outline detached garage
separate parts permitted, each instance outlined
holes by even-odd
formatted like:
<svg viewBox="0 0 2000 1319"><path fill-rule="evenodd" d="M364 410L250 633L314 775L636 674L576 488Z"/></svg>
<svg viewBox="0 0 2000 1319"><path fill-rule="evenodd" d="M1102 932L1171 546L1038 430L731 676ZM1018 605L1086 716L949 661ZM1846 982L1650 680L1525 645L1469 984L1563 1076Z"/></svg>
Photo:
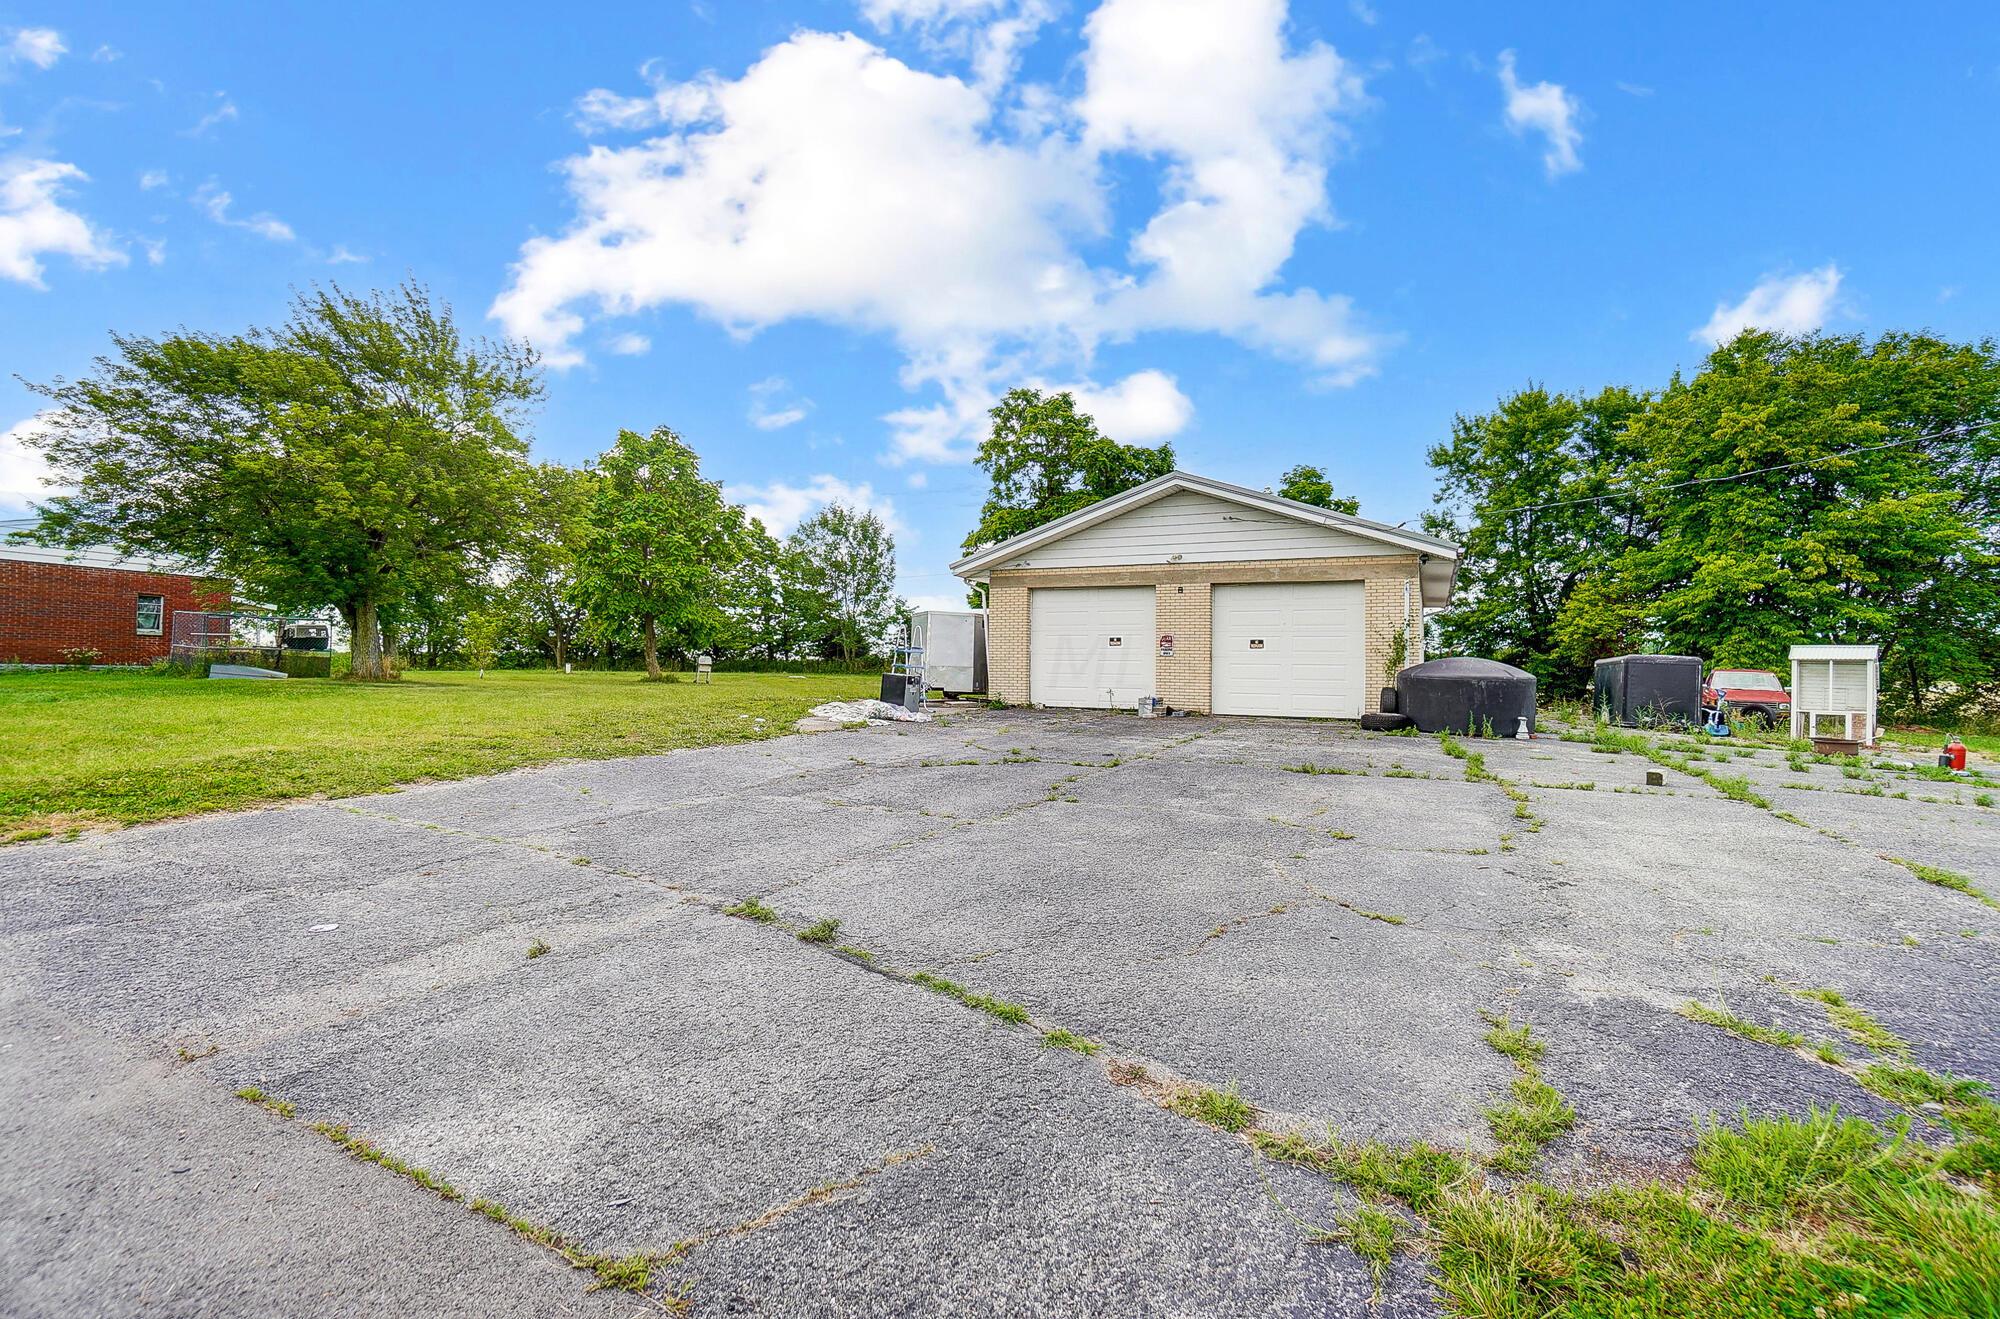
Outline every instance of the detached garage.
<svg viewBox="0 0 2000 1319"><path fill-rule="evenodd" d="M1398 633L1404 638L1404 665L1420 662L1423 612L1448 603L1456 569L1456 547L1431 537L1178 471L1008 540L981 549L952 566L956 575L987 588L990 694L1011 703L1078 708L1131 708L1150 694L1180 709L1226 714L1350 718L1375 710Z"/></svg>

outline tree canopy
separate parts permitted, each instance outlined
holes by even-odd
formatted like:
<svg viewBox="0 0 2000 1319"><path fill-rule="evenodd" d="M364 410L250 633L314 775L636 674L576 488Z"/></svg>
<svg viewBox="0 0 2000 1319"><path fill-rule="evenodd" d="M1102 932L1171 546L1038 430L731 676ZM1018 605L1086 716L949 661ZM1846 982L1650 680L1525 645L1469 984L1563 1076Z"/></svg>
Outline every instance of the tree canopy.
<svg viewBox="0 0 2000 1319"><path fill-rule="evenodd" d="M1657 396L1612 389L1585 399L1526 389L1486 416L1459 419L1451 442L1433 449L1444 528L1462 543L1461 599L1441 623L1445 645L1525 664L1560 688L1581 685L1594 658L1641 649L1701 655L1709 664L1783 670L1789 645L1800 642L1860 642L1882 646L1886 703L1911 714L1966 701L2000 675L2000 434L2000 356L1991 342L1957 345L1923 335L1789 337L1753 329L1716 348L1692 377L1675 376Z"/></svg>
<svg viewBox="0 0 2000 1319"><path fill-rule="evenodd" d="M1151 448L1122 444L1101 434L1092 418L1077 409L1074 397L1067 391L1050 394L1026 387L1011 390L990 410L991 434L979 447L977 461L988 473L992 484L977 525L962 544L967 552L1029 530L1172 471L1176 460L1170 444Z"/></svg>
<svg viewBox="0 0 2000 1319"><path fill-rule="evenodd" d="M896 571L894 540L880 516L872 511L851 509L835 501L802 522L789 537L788 550L798 576L806 630L825 648L848 662L880 644L902 611L893 590Z"/></svg>
<svg viewBox="0 0 2000 1319"><path fill-rule="evenodd" d="M645 436L626 429L592 467L593 483L581 517L581 535L576 557L579 591L597 628L637 627L648 678L660 680L659 643L663 629L691 650L707 647L726 634L729 620L725 607L727 575L748 553L744 510L725 501L719 484L702 478L698 458L673 430L661 425Z"/></svg>
<svg viewBox="0 0 2000 1319"><path fill-rule="evenodd" d="M1285 498L1350 515L1358 515L1360 507L1359 498L1336 496L1332 483L1323 469L1316 466L1300 464L1286 471L1282 476L1278 494Z"/></svg>
<svg viewBox="0 0 2000 1319"><path fill-rule="evenodd" d="M463 338L448 307L435 306L424 289L409 283L390 295L353 296L336 287L299 294L284 326L234 335L113 336L115 352L97 359L91 377L34 387L55 405L39 443L58 483L72 489L42 506L39 533L65 545L101 542L183 558L234 582L258 602L281 610L337 607L352 633L355 676L383 677L378 612L407 603L428 584L470 578L500 550L513 526L527 444L514 428L521 408L542 390L531 348Z"/></svg>

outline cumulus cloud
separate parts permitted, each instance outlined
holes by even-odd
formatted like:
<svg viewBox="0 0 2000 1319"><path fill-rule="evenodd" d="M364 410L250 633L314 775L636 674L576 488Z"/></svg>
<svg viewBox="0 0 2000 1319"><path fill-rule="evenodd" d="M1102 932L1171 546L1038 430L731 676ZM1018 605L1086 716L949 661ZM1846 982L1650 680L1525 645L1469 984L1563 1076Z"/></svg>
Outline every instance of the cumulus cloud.
<svg viewBox="0 0 2000 1319"><path fill-rule="evenodd" d="M937 53L965 58L972 69L974 85L989 90L1001 87L1015 71L1021 51L1056 14L1055 0L862 0L861 13L877 30L905 29L915 31L927 47Z"/></svg>
<svg viewBox="0 0 2000 1319"><path fill-rule="evenodd" d="M1708 321L1689 335L1693 340L1713 345L1723 343L1747 328L1759 328L1787 334L1801 334L1819 329L1836 310L1843 273L1836 264L1830 263L1819 269L1793 275L1766 275L1738 303L1718 303Z"/></svg>
<svg viewBox="0 0 2000 1319"><path fill-rule="evenodd" d="M757 429L769 431L786 428L805 419L813 405L811 400L795 397L784 377L774 376L751 385L748 419Z"/></svg>
<svg viewBox="0 0 2000 1319"><path fill-rule="evenodd" d="M232 193L219 188L212 180L198 188L192 199L193 204L217 224L247 231L273 242L291 242L296 235L289 225L269 212L258 212L243 218L233 217L230 213L233 203Z"/></svg>
<svg viewBox="0 0 2000 1319"><path fill-rule="evenodd" d="M42 256L63 255L90 269L125 264L128 256L84 216L64 206L64 194L72 184L88 181L86 175L73 164L46 160L18 159L0 162L0 278L11 279L38 289L44 288Z"/></svg>
<svg viewBox="0 0 2000 1319"><path fill-rule="evenodd" d="M1173 376L1152 368L1134 373L1110 386L1099 386L1089 382L1049 387L1071 391L1080 410L1092 417L1103 434L1124 443L1143 443L1168 438L1182 431L1193 417L1194 404L1179 388Z"/></svg>
<svg viewBox="0 0 2000 1319"><path fill-rule="evenodd" d="M46 414L37 414L15 424L0 434L0 510L16 514L28 512L31 503L47 499L53 492L46 481L50 471L39 449L28 447L26 437L39 429Z"/></svg>
<svg viewBox="0 0 2000 1319"><path fill-rule="evenodd" d="M10 59L32 64L43 71L51 68L67 50L59 33L53 29L24 27L12 30L5 49Z"/></svg>
<svg viewBox="0 0 2000 1319"><path fill-rule="evenodd" d="M687 305L739 337L787 320L808 319L889 337L904 355L900 384L924 398L889 414L891 461L968 459L998 392L1025 379L1087 377L1096 346L1163 330L1219 334L1301 364L1315 380L1341 385L1368 373L1383 344L1342 294L1285 284L1283 273L1302 228L1331 221L1325 189L1343 118L1364 103L1359 81L1331 47L1290 41L1283 0L1106 0L1086 22L1082 87L1072 100L1021 80L1012 66L999 84L913 66L859 35L800 31L769 49L739 76L670 81L649 67L644 95L593 90L576 107L586 133L645 133L634 143L597 143L562 164L576 215L565 231L527 241L491 313L560 368L583 360L578 341L589 324L667 304ZM873 0L862 15L882 28L1041 21L1042 6L1019 0ZM1158 208L1132 231L1114 232L1116 189L1131 159L1158 166Z"/></svg>
<svg viewBox="0 0 2000 1319"><path fill-rule="evenodd" d="M893 501L877 494L869 483L851 483L830 474L819 474L808 478L802 486L778 480L765 485L749 484L725 485L723 493L728 500L744 505L749 515L760 521L772 536L784 537L809 515L832 502L877 513L892 534L903 538L909 534L897 516Z"/></svg>
<svg viewBox="0 0 2000 1319"><path fill-rule="evenodd" d="M607 346L613 354L623 356L637 356L647 354L652 349L652 342L648 336L635 332L623 332L610 339Z"/></svg>
<svg viewBox="0 0 2000 1319"><path fill-rule="evenodd" d="M1499 79L1503 93L1506 124L1518 136L1532 131L1545 139L1543 163L1550 179L1582 169L1578 150L1583 140L1580 125L1583 109L1581 101L1562 86L1548 80L1524 85L1517 77L1515 51L1507 50L1499 55Z"/></svg>

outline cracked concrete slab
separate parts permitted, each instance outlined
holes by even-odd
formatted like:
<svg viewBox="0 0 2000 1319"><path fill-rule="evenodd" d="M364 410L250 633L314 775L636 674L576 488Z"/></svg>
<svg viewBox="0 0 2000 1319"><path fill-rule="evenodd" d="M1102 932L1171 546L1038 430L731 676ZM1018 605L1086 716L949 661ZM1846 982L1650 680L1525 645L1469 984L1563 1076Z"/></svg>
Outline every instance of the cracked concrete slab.
<svg viewBox="0 0 2000 1319"><path fill-rule="evenodd" d="M1435 1314L1421 1260L1402 1259L1380 1304L1353 1254L1308 1240L1348 1195L1111 1083L1105 1058L1139 1056L1158 1074L1240 1091L1278 1120L1480 1149L1512 1068L1483 1042L1485 1011L1532 1022L1578 1125L1547 1152L1549 1174L1580 1179L1674 1166L1709 1113L1887 1110L1835 1070L1676 1016L1690 998L1835 1040L1794 989L1833 986L1909 1040L1924 1066L1999 1080L2000 913L1881 859L1882 852L1951 867L2000 888L2000 816L1954 785L1887 779L1878 798L1830 765L1795 774L1778 751L1714 761L1807 822L1793 825L1675 769L1646 789L1647 760L1553 739L1469 743L1528 800L1477 780L1434 739L1373 735L1326 723L967 711L945 720L530 770L347 801L225 816L0 851L0 1098L13 1142L46 1143L43 1180L0 1190L0 1243L34 1273L20 1312L68 1315L93 1287L130 1312L163 1297L187 1314L394 1313L393 1287L424 1313L623 1314L551 1255L332 1148L302 1121L344 1121L398 1155L603 1251L693 1246L672 1271L700 1314ZM795 926L828 915L882 967L939 973L1106 1044L1104 1059L1080 1057L842 954L716 911L753 894ZM248 1082L300 1105L290 1124L227 1096ZM171 1192L186 1150L222 1174L195 1196Z"/></svg>

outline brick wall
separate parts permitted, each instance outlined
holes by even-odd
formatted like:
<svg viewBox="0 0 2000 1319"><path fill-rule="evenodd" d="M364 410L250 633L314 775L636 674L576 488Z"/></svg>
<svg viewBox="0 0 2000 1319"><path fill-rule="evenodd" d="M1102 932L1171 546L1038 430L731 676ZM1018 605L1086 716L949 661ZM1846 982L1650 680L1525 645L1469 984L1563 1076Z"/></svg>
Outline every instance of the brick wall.
<svg viewBox="0 0 2000 1319"><path fill-rule="evenodd" d="M1037 587L1152 586L1156 589L1156 631L1175 635L1174 655L1156 657L1156 693L1172 707L1206 713L1212 696L1211 606L1213 585L1226 583L1363 581L1365 618L1363 709L1377 709L1393 632L1404 624L1405 583L1408 587L1412 642L1406 664L1418 661L1421 611L1417 559L1413 554L1388 556L1005 570L993 571L988 594L989 694L1008 703L1025 704L1030 700L1030 592Z"/></svg>
<svg viewBox="0 0 2000 1319"><path fill-rule="evenodd" d="M63 663L62 650L88 646L100 652L98 664L145 664L167 656L174 611L206 608L215 597L201 592L199 580L188 576L66 564L0 559L0 662ZM141 636L137 630L137 605L141 594L163 596L160 636Z"/></svg>

